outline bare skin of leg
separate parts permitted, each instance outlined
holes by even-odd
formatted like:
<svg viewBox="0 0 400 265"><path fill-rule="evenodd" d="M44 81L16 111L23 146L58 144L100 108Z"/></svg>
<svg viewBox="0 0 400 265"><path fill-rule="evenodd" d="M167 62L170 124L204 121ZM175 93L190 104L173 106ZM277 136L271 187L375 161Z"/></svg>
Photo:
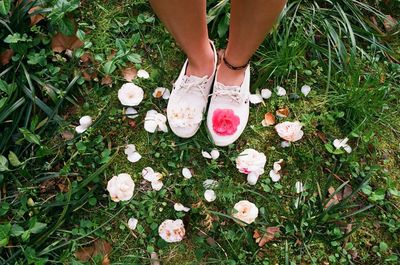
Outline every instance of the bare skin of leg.
<svg viewBox="0 0 400 265"><path fill-rule="evenodd" d="M283 8L287 0L231 0L231 16L229 34L229 41L225 53L226 60L233 66L240 66L246 64L251 57L265 38L267 34L271 29ZM222 61L218 69L218 74L217 78L220 83L231 86L238 85L240 86L243 82L245 69L241 70L232 70L226 66Z"/></svg>
<svg viewBox="0 0 400 265"><path fill-rule="evenodd" d="M189 76L192 75L202 77L206 75L209 76L213 73L214 67L214 57L212 49L209 42L207 25L206 20L206 0L193 0L189 1L185 0L150 0L150 4L157 15L172 35L178 44L183 50L188 57L189 63L185 74Z"/></svg>

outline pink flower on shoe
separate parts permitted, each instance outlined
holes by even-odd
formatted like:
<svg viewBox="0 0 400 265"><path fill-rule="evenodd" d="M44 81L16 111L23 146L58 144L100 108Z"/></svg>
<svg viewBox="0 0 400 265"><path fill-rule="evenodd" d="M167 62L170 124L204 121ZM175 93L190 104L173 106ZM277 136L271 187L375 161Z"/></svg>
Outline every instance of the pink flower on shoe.
<svg viewBox="0 0 400 265"><path fill-rule="evenodd" d="M237 128L240 123L240 118L236 115L234 114L233 110L229 109L216 109L213 114L212 120L213 128L214 132L219 135L223 136L227 136L232 135L237 131Z"/></svg>

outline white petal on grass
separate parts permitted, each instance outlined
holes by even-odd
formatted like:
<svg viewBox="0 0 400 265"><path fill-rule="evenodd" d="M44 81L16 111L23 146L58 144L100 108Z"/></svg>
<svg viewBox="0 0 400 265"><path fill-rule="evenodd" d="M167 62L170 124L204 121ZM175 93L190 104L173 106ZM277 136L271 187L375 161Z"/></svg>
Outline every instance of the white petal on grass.
<svg viewBox="0 0 400 265"><path fill-rule="evenodd" d="M214 191L214 190L209 189L204 192L204 198L207 200L205 201L212 202L216 199L216 195Z"/></svg>
<svg viewBox="0 0 400 265"><path fill-rule="evenodd" d="M218 181L212 179L208 179L203 182L203 187L206 189L213 189L217 187L218 185Z"/></svg>
<svg viewBox="0 0 400 265"><path fill-rule="evenodd" d="M259 176L257 173L254 172L252 172L248 174L247 177L247 181L249 185L256 185L256 184L258 180Z"/></svg>
<svg viewBox="0 0 400 265"><path fill-rule="evenodd" d="M145 130L151 133L153 133L157 130L158 131L168 132L168 127L167 129L166 123L167 119L166 116L154 110L149 110L146 114L144 125Z"/></svg>
<svg viewBox="0 0 400 265"><path fill-rule="evenodd" d="M147 167L142 170L142 175L145 180L150 181L150 182L155 181L159 179L158 176L157 176L155 171L150 167Z"/></svg>
<svg viewBox="0 0 400 265"><path fill-rule="evenodd" d="M295 185L296 193L300 193L304 191L305 190L302 182L298 181L295 183Z"/></svg>
<svg viewBox="0 0 400 265"><path fill-rule="evenodd" d="M161 190L161 189L163 186L163 182L160 180L156 180L151 182L151 187L152 185L153 190L157 191Z"/></svg>
<svg viewBox="0 0 400 265"><path fill-rule="evenodd" d="M261 97L265 99L267 99L271 97L272 95L272 91L269 89L265 88L261 90Z"/></svg>
<svg viewBox="0 0 400 265"><path fill-rule="evenodd" d="M134 144L130 144L126 145L124 152L127 156L128 155L135 153L133 152L136 152L136 148Z"/></svg>
<svg viewBox="0 0 400 265"><path fill-rule="evenodd" d="M190 211L190 208L188 207L186 207L180 203L175 203L174 206L175 211L182 211L186 212Z"/></svg>
<svg viewBox="0 0 400 265"><path fill-rule="evenodd" d="M307 85L303 85L301 88L301 92L302 92L304 96L306 96L310 93L311 89L311 87Z"/></svg>
<svg viewBox="0 0 400 265"><path fill-rule="evenodd" d="M75 131L80 134L86 131L87 129L88 128L81 125L78 126L76 126Z"/></svg>
<svg viewBox="0 0 400 265"><path fill-rule="evenodd" d="M212 159L215 160L219 158L220 154L218 150L217 149L213 149L210 153Z"/></svg>
<svg viewBox="0 0 400 265"><path fill-rule="evenodd" d="M139 71L138 69L137 76L139 78L148 79L150 76L148 72L146 70L140 69Z"/></svg>
<svg viewBox="0 0 400 265"><path fill-rule="evenodd" d="M281 176L281 175L273 170L271 170L269 174L269 175L271 178L273 182L278 182L280 180Z"/></svg>
<svg viewBox="0 0 400 265"><path fill-rule="evenodd" d="M276 92L278 96L285 96L286 95L286 91L283 87L279 86L275 89L277 89L277 92Z"/></svg>
<svg viewBox="0 0 400 265"><path fill-rule="evenodd" d="M346 145L342 148L348 153L351 153L352 152L352 148L348 145Z"/></svg>
<svg viewBox="0 0 400 265"><path fill-rule="evenodd" d="M275 162L274 162L273 166L273 170L278 173L281 169L281 164L283 161L283 159L281 159L279 160Z"/></svg>
<svg viewBox="0 0 400 265"><path fill-rule="evenodd" d="M92 125L93 122L91 117L87 115L82 117L81 117L79 121L80 125L87 128Z"/></svg>
<svg viewBox="0 0 400 265"><path fill-rule="evenodd" d="M142 156L137 152L135 152L133 153L128 155L127 157L128 161L129 161L133 163L134 163L140 160Z"/></svg>
<svg viewBox="0 0 400 265"><path fill-rule="evenodd" d="M206 151L202 151L202 155L203 157L208 159L212 159L212 158L211 154Z"/></svg>
<svg viewBox="0 0 400 265"><path fill-rule="evenodd" d="M291 143L288 141L282 141L281 143L281 147L284 148L290 147Z"/></svg>
<svg viewBox="0 0 400 265"><path fill-rule="evenodd" d="M249 101L253 104L258 104L264 101L263 100L263 99L260 94L251 94L249 98Z"/></svg>
<svg viewBox="0 0 400 265"><path fill-rule="evenodd" d="M171 93L169 89L168 90L167 88L162 96L163 99L168 100L169 98Z"/></svg>
<svg viewBox="0 0 400 265"><path fill-rule="evenodd" d="M138 117L138 113L137 110L132 107L127 107L129 108L126 108L125 114L127 118L133 119L137 117Z"/></svg>
<svg viewBox="0 0 400 265"><path fill-rule="evenodd" d="M137 219L133 217L131 217L128 221L128 225L129 229L134 230L135 230L138 223L138 219Z"/></svg>
<svg viewBox="0 0 400 265"><path fill-rule="evenodd" d="M184 167L182 170L182 174L185 179L189 179L192 178L192 174L190 170L188 168Z"/></svg>

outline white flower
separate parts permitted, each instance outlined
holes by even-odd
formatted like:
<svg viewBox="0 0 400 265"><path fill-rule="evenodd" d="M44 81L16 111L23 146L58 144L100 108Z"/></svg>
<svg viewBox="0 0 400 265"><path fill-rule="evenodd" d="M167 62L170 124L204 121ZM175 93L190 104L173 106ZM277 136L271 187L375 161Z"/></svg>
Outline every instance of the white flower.
<svg viewBox="0 0 400 265"><path fill-rule="evenodd" d="M296 193L300 193L304 191L305 190L302 182L298 181L295 183L295 185Z"/></svg>
<svg viewBox="0 0 400 265"><path fill-rule="evenodd" d="M182 240L185 234L185 230L184 225L182 220L180 219L172 220L168 219L163 222L160 225L158 229L159 236L164 240L169 243L171 243L178 242Z"/></svg>
<svg viewBox="0 0 400 265"><path fill-rule="evenodd" d="M280 172L281 168L281 164L283 161L283 159L281 159L273 163L273 169L271 170L269 174L273 182L275 182L279 181L281 177Z"/></svg>
<svg viewBox="0 0 400 265"><path fill-rule="evenodd" d="M155 172L151 167L147 167L142 170L142 175L144 179L150 182L153 189L153 190L158 191L163 187L163 182L161 181L162 177L162 174L158 172Z"/></svg>
<svg viewBox="0 0 400 265"><path fill-rule="evenodd" d="M290 146L292 144L290 142L286 141L282 141L281 143L281 147L284 148L286 148Z"/></svg>
<svg viewBox="0 0 400 265"><path fill-rule="evenodd" d="M272 95L272 94L271 90L270 90L266 88L265 88L261 90L261 94L262 98L267 99L271 97Z"/></svg>
<svg viewBox="0 0 400 265"><path fill-rule="evenodd" d="M190 170L188 168L184 167L182 170L182 174L185 179L189 179L192 178L192 174Z"/></svg>
<svg viewBox="0 0 400 265"><path fill-rule="evenodd" d="M166 123L167 119L166 116L154 110L149 110L146 114L144 125L145 130L151 133L153 133L157 130L158 131L168 132L168 127L167 129Z"/></svg>
<svg viewBox="0 0 400 265"><path fill-rule="evenodd" d="M214 191L215 190L208 189L206 190L205 190L204 194L204 198L207 200L205 201L212 202L216 199L216 195Z"/></svg>
<svg viewBox="0 0 400 265"><path fill-rule="evenodd" d="M137 110L132 107L127 107L129 108L126 108L125 114L127 118L133 119L137 117L138 115L138 114Z"/></svg>
<svg viewBox="0 0 400 265"><path fill-rule="evenodd" d="M253 223L258 216L259 211L256 205L246 200L241 200L243 201L240 201L234 205L234 210L232 214L234 218L238 219L247 224L249 224ZM242 223L239 224L243 225Z"/></svg>
<svg viewBox="0 0 400 265"><path fill-rule="evenodd" d="M166 100L167 99L169 99L170 95L170 90L166 88L162 87L157 87L154 91L152 95L153 95L153 97L157 98L161 98L161 97Z"/></svg>
<svg viewBox="0 0 400 265"><path fill-rule="evenodd" d="M183 206L181 203L175 203L174 206L175 211L182 211L186 212L190 211L190 208L188 207Z"/></svg>
<svg viewBox="0 0 400 265"><path fill-rule="evenodd" d="M202 156L206 158L215 160L218 159L218 158L220 155L219 151L216 149L214 149L209 153L203 150L202 152Z"/></svg>
<svg viewBox="0 0 400 265"><path fill-rule="evenodd" d="M170 110L167 114L168 114L168 121L171 126L185 128L196 126L197 126L201 123L202 119L202 110L196 107L188 105L189 104L175 104Z"/></svg>
<svg viewBox="0 0 400 265"><path fill-rule="evenodd" d="M247 181L249 185L255 185L257 183L259 176L257 173L253 172L252 172L248 174L247 177Z"/></svg>
<svg viewBox="0 0 400 265"><path fill-rule="evenodd" d="M253 149L247 149L240 153L239 155L236 159L236 166L240 173L248 174L252 173L252 176L250 178L250 182L253 183L255 179L255 175L259 176L260 175L264 173L264 168L266 161L266 157L264 154Z"/></svg>
<svg viewBox="0 0 400 265"><path fill-rule="evenodd" d="M141 155L136 151L135 145L131 144L128 144L125 149L124 152L127 156L127 159L131 162L133 163L139 161L141 159Z"/></svg>
<svg viewBox="0 0 400 265"><path fill-rule="evenodd" d="M208 179L204 181L203 182L203 187L206 189L213 189L217 187L218 185L218 181L212 179Z"/></svg>
<svg viewBox="0 0 400 265"><path fill-rule="evenodd" d="M82 133L88 129L92 124L93 122L91 117L89 116L84 116L80 118L79 123L81 125L75 126L77 127L75 129L78 134Z"/></svg>
<svg viewBox="0 0 400 265"><path fill-rule="evenodd" d="M138 220L136 218L132 217L128 220L128 225L129 229L134 230L135 230L138 223Z"/></svg>
<svg viewBox="0 0 400 265"><path fill-rule="evenodd" d="M335 139L333 142L334 147L337 149L343 148L347 153L351 153L352 151L352 149L347 143L349 139L347 137L343 139Z"/></svg>
<svg viewBox="0 0 400 265"><path fill-rule="evenodd" d="M277 95L280 96L285 96L286 95L286 91L283 87L279 86L278 85L276 89L277 91Z"/></svg>
<svg viewBox="0 0 400 265"><path fill-rule="evenodd" d="M137 76L139 78L148 79L150 76L148 72L146 70L140 69L139 71L138 69Z"/></svg>
<svg viewBox="0 0 400 265"><path fill-rule="evenodd" d="M131 199L133 195L135 185L130 175L125 173L122 173L117 176L114 176L108 181L107 188L112 200L116 202L122 201L126 201Z"/></svg>
<svg viewBox="0 0 400 265"><path fill-rule="evenodd" d="M142 88L132 83L125 83L118 91L118 98L123 106L135 106L139 105L141 101L142 101L144 96L144 92Z"/></svg>
<svg viewBox="0 0 400 265"><path fill-rule="evenodd" d="M278 124L274 127L280 137L287 141L292 142L298 141L299 140L303 137L304 133L301 129L302 125L299 121L291 122L286 121Z"/></svg>
<svg viewBox="0 0 400 265"><path fill-rule="evenodd" d="M301 88L301 92L305 95L303 96L307 96L310 92L311 91L311 87L307 85L303 85Z"/></svg>
<svg viewBox="0 0 400 265"><path fill-rule="evenodd" d="M249 97L249 101L253 104L258 104L264 101L263 100L263 99L261 95L259 94L251 94Z"/></svg>

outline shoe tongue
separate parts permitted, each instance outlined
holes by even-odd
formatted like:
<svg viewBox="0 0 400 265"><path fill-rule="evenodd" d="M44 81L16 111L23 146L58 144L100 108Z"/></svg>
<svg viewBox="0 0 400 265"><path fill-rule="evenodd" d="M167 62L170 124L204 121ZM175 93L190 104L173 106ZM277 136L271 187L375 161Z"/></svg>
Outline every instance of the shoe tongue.
<svg viewBox="0 0 400 265"><path fill-rule="evenodd" d="M240 86L235 86L225 85L219 82L217 82L217 84L220 88L228 90L232 89L230 90L239 90L240 92Z"/></svg>
<svg viewBox="0 0 400 265"><path fill-rule="evenodd" d="M205 78L208 78L208 76L204 75L206 76L200 77L192 75L190 76L185 75L186 80L189 82L198 82Z"/></svg>

